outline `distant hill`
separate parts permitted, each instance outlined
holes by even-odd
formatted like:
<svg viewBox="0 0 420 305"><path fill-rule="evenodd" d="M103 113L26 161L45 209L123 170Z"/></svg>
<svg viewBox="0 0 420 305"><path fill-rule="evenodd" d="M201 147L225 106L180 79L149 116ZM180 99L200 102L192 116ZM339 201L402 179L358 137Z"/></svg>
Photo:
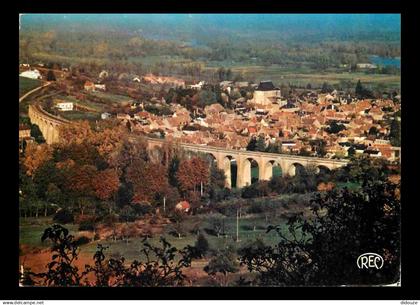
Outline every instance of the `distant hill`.
<svg viewBox="0 0 420 305"><path fill-rule="evenodd" d="M112 28L116 30L139 31L145 36L164 39L176 39L180 37L196 40L198 42L204 37L215 34L224 35L239 35L243 37L257 37L265 39L286 40L297 40L304 39L317 41L326 39L339 40L400 40L400 28L401 24L400 15L396 14L98 14L94 15L78 14L31 14L21 16L21 29L24 31L36 28L40 28L44 30L55 29L80 30L84 28Z"/></svg>

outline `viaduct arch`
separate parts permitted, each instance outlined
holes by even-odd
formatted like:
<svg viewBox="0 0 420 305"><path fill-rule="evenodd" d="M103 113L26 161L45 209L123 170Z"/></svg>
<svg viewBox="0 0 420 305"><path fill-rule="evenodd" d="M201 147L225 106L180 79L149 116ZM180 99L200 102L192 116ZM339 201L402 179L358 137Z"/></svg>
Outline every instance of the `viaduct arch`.
<svg viewBox="0 0 420 305"><path fill-rule="evenodd" d="M35 104L33 105L29 105L28 114L30 119L32 123L38 125L45 139L47 144L53 144L59 142L59 127L63 125L70 124L70 121L57 117L49 113L43 109L40 105Z"/></svg>
<svg viewBox="0 0 420 305"><path fill-rule="evenodd" d="M251 169L253 161L258 167L258 180L269 180L273 175L273 168L277 167L281 169L281 175L295 175L302 170L315 170L317 173L325 171L329 171L346 165L350 160L341 160L322 158L269 153L252 151L228 149L203 145L190 144L182 143L178 143L181 148L188 151L195 152L199 152L212 155L218 167L223 170L226 176L226 187L232 187L231 182L232 174L232 162L236 162L237 167L236 180L236 187L241 188L247 185L251 184ZM152 150L154 148L164 145L165 139L146 138L148 145L148 149Z"/></svg>
<svg viewBox="0 0 420 305"><path fill-rule="evenodd" d="M269 180L273 175L273 167L280 167L282 176L289 175L294 176L300 170L306 170L312 167L316 172L329 171L344 166L350 161L321 158L269 153L252 151L228 149L203 145L180 143L176 143L181 148L188 152L200 152L204 154L211 155L218 167L223 170L226 176L226 187L232 187L232 177L236 175L236 187L241 188L252 183L251 173L253 164L258 167L258 180ZM59 127L72 122L55 116L43 110L39 104L29 105L28 115L32 123L38 125L48 145L59 142ZM149 151L157 148L161 149L166 143L164 139L146 138ZM130 138L135 141L139 137L133 136ZM236 168L236 173L231 170ZM236 163L236 166L231 165Z"/></svg>

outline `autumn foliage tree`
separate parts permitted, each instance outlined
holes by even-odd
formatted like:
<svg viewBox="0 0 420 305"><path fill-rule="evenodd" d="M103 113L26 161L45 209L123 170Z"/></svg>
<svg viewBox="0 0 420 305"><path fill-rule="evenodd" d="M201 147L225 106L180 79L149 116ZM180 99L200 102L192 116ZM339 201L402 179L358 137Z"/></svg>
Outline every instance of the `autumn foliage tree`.
<svg viewBox="0 0 420 305"><path fill-rule="evenodd" d="M203 185L207 185L209 181L209 168L208 163L204 160L198 157L194 157L189 160L183 160L180 164L176 175L177 181L178 179L180 189L184 193L191 191L195 192L200 189L201 182Z"/></svg>
<svg viewBox="0 0 420 305"><path fill-rule="evenodd" d="M119 179L118 175L115 170L111 169L106 169L108 170L101 171L97 173L92 182L93 188L95 192L96 197L100 199L105 201L111 199L117 191L119 187Z"/></svg>
<svg viewBox="0 0 420 305"><path fill-rule="evenodd" d="M133 202L154 202L157 197L164 192L169 188L169 186L166 168L162 164L158 163L146 162L142 160L135 160L127 169L126 177L127 181L131 183L134 191Z"/></svg>
<svg viewBox="0 0 420 305"><path fill-rule="evenodd" d="M88 139L92 139L94 135L94 131L92 130L88 121L78 121L71 124L63 125L59 127L60 140L60 144L64 145L72 143L76 143L80 144Z"/></svg>
<svg viewBox="0 0 420 305"><path fill-rule="evenodd" d="M81 166L75 166L72 170L69 176L68 187L69 189L77 194L85 196L92 196L95 194L93 184L94 179L97 175L97 170L94 166L90 165L85 165Z"/></svg>
<svg viewBox="0 0 420 305"><path fill-rule="evenodd" d="M23 163L27 171L26 172L27 176L32 176L39 167L47 161L52 158L53 149L49 145L45 144L40 145L29 143L25 151L25 157Z"/></svg>

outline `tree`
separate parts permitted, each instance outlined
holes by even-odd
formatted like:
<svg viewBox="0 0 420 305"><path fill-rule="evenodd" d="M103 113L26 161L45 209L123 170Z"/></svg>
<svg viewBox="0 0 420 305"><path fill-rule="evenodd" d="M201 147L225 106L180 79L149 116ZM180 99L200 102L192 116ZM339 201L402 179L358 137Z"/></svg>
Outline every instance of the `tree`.
<svg viewBox="0 0 420 305"><path fill-rule="evenodd" d="M216 103L217 103L217 99L215 93L209 90L201 90L199 94L199 100L198 105L203 108L206 106Z"/></svg>
<svg viewBox="0 0 420 305"><path fill-rule="evenodd" d="M197 250L201 257L205 257L207 253L209 250L209 244L206 238L203 234L200 233L197 238L197 240L195 243L195 248L197 248Z"/></svg>
<svg viewBox="0 0 420 305"><path fill-rule="evenodd" d="M60 144L64 145L72 143L81 144L81 143L94 138L94 133L90 126L89 121L79 121L77 122L73 122L72 124L62 125L59 128L60 140Z"/></svg>
<svg viewBox="0 0 420 305"><path fill-rule="evenodd" d="M347 129L346 128L343 124L339 124L335 121L332 121L327 129L327 133L328 132L332 134L336 134L343 130Z"/></svg>
<svg viewBox="0 0 420 305"><path fill-rule="evenodd" d="M322 84L321 93L329 93L333 91L335 89L331 86L333 85L331 85L326 82L325 82Z"/></svg>
<svg viewBox="0 0 420 305"><path fill-rule="evenodd" d="M84 196L95 196L95 190L93 184L94 180L97 175L97 170L95 166L89 165L83 165L81 166L76 166L72 169L68 178L68 189L72 191L77 195Z"/></svg>
<svg viewBox="0 0 420 305"><path fill-rule="evenodd" d="M213 162L210 168L210 177L209 190L210 198L217 200L218 200L217 195L220 194L220 191L225 189L226 177L226 176L223 170L219 169Z"/></svg>
<svg viewBox="0 0 420 305"><path fill-rule="evenodd" d="M360 80L361 79L359 79L356 85L355 89L355 93L357 97L359 97L363 96L364 93L364 89Z"/></svg>
<svg viewBox="0 0 420 305"><path fill-rule="evenodd" d="M49 183L47 189L45 193L46 203L45 207L44 216L47 216L48 208L48 204L51 205L57 205L62 207L63 204L65 199L60 189L53 183Z"/></svg>
<svg viewBox="0 0 420 305"><path fill-rule="evenodd" d="M265 152L266 148L265 140L263 136L261 135L260 135L257 140L255 147L255 150L258 151Z"/></svg>
<svg viewBox="0 0 420 305"><path fill-rule="evenodd" d="M394 116L394 118L391 123L389 137L390 141L393 146L401 146L401 123L397 116Z"/></svg>
<svg viewBox="0 0 420 305"><path fill-rule="evenodd" d="M354 147L352 146L347 150L348 156L350 156L350 157L355 155L356 151Z"/></svg>
<svg viewBox="0 0 420 305"><path fill-rule="evenodd" d="M95 192L96 197L101 200L108 200L113 197L119 188L119 179L118 175L114 169L108 169L103 171L98 172L93 181L92 181Z"/></svg>
<svg viewBox="0 0 420 305"><path fill-rule="evenodd" d="M182 192L186 193L189 191L193 191L195 192L203 186L207 185L209 182L209 167L206 161L198 157L194 157L189 160L183 160L180 164L176 176L179 183L180 189Z"/></svg>
<svg viewBox="0 0 420 305"><path fill-rule="evenodd" d="M48 286L77 286L81 285L82 276L79 272L78 267L74 266L74 261L78 258L79 250L72 235L69 235L69 231L65 228L59 225L54 225L51 227L46 229L41 239L42 243L46 240L51 240L52 244L51 248L52 256L52 261L47 264L47 270L45 273L35 274L31 274L43 280L43 285Z"/></svg>
<svg viewBox="0 0 420 305"><path fill-rule="evenodd" d="M42 133L38 125L34 124L30 124L31 128L30 133L31 137L33 137L38 144L46 143L45 142L45 138L44 138Z"/></svg>
<svg viewBox="0 0 420 305"><path fill-rule="evenodd" d="M273 153L281 153L282 151L281 147L281 143L277 141L274 143L269 143L266 149L266 152Z"/></svg>
<svg viewBox="0 0 420 305"><path fill-rule="evenodd" d="M216 277L218 273L221 273L225 278L219 281L222 286L228 286L228 274L237 272L239 269L239 265L232 247L227 247L226 249L218 250L212 257L208 264L204 267L204 271L210 275Z"/></svg>
<svg viewBox="0 0 420 305"><path fill-rule="evenodd" d="M399 185L389 182L385 176L380 179L373 177L365 181L362 189L353 191L347 189L341 190L334 189L323 193L317 193L310 203L310 208L313 215L311 221L301 215L289 219L288 228L284 230L280 227L269 227L268 231L275 230L280 238L276 246L266 246L256 250L249 248L242 252L241 262L247 266L250 271L255 271L259 274L256 281L258 285L282 286L335 285L374 285L395 283L399 278L400 258L400 214ZM357 257L366 252L372 252L377 253L383 257L385 261L382 270L370 269L361 270L355 267Z"/></svg>
<svg viewBox="0 0 420 305"><path fill-rule="evenodd" d="M246 148L246 150L251 151L255 151L257 146L257 141L255 137L252 137L249 142Z"/></svg>
<svg viewBox="0 0 420 305"><path fill-rule="evenodd" d="M99 153L97 148L88 141L84 141L80 143L73 142L63 146L59 146L54 152L54 157L57 162L62 162L67 160L71 160L79 166L88 165L94 166L99 169L104 169L108 166L106 162L103 158Z"/></svg>
<svg viewBox="0 0 420 305"><path fill-rule="evenodd" d="M46 198L46 193L48 189L49 183L53 183L59 187L63 184L64 176L63 171L57 168L53 160L51 159L42 164L36 171L33 176L33 181L36 188L36 194L39 198L44 199Z"/></svg>
<svg viewBox="0 0 420 305"><path fill-rule="evenodd" d="M220 237L220 235L225 233L225 222L223 218L223 215L218 214L214 214L209 218L209 222L211 226L213 231L217 236L218 237Z"/></svg>
<svg viewBox="0 0 420 305"><path fill-rule="evenodd" d="M184 236L185 236L187 232L186 227L184 223L185 219L185 215L182 213L184 212L176 211L175 212L172 216L173 225L171 226L172 232L173 233L180 239Z"/></svg>
<svg viewBox="0 0 420 305"><path fill-rule="evenodd" d="M142 160L135 160L127 169L126 176L126 180L131 183L134 191L133 202L155 202L169 187L166 168L160 163L146 162Z"/></svg>
<svg viewBox="0 0 420 305"><path fill-rule="evenodd" d="M47 74L47 81L56 81L56 78L54 72L50 69Z"/></svg>
<svg viewBox="0 0 420 305"><path fill-rule="evenodd" d="M25 152L25 156L23 164L27 170L26 174L29 176L33 176L37 169L43 165L47 161L52 159L52 153L53 151L50 145L44 144L39 144L41 145L29 143L26 148Z"/></svg>
<svg viewBox="0 0 420 305"><path fill-rule="evenodd" d="M374 97L372 92L368 89L363 86L360 80L359 79L356 85L355 91L356 97L360 99L365 98L372 98Z"/></svg>
<svg viewBox="0 0 420 305"><path fill-rule="evenodd" d="M81 196L77 198L76 199L74 202L75 203L77 208L80 212L81 215L83 216L86 209L93 206L93 204L91 200L91 198L85 196Z"/></svg>
<svg viewBox="0 0 420 305"><path fill-rule="evenodd" d="M174 187L178 187L178 182L176 177L176 173L177 173L179 167L180 159L175 155L171 160L168 170L168 177L170 185Z"/></svg>
<svg viewBox="0 0 420 305"><path fill-rule="evenodd" d="M369 129L368 134L371 135L377 136L378 132L378 129L374 126L373 126Z"/></svg>
<svg viewBox="0 0 420 305"><path fill-rule="evenodd" d="M129 205L127 205L123 207L120 213L120 215L121 219L127 223L130 222L134 221L136 217L135 214L134 209Z"/></svg>

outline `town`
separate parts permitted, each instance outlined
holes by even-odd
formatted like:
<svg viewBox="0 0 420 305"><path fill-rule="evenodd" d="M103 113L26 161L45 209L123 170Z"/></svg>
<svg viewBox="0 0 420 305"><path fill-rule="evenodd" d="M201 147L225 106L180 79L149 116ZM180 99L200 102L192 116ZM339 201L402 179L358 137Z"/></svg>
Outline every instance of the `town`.
<svg viewBox="0 0 420 305"><path fill-rule="evenodd" d="M354 22L351 14L334 19L339 28L328 40L323 37L328 33L317 16L301 15L292 17L319 26L320 35L312 37L314 43L305 42L306 32L292 26L283 15L269 15L268 29L256 27L244 36L243 24L230 15L223 16L232 26L220 25L217 15L199 15L160 16L133 15L120 24L120 15L44 16L28 14L23 20L20 35L19 88L19 286L296 286L383 285L398 282L400 274L401 111L399 23L390 15L391 30L375 26L375 31L365 35L353 29L356 40L350 39L342 18ZM363 273L357 267L356 260L367 248L382 257L385 263L380 273ZM208 32L199 27L193 34L181 24L191 22L210 25ZM242 17L252 24L262 17L257 14ZM288 30L276 30L280 23ZM92 30L80 25L92 24Z"/></svg>
<svg viewBox="0 0 420 305"><path fill-rule="evenodd" d="M140 78L135 75L119 74L115 80L110 80L109 73L103 70L94 78L86 76L75 77L64 68L59 71L56 91L64 92L63 98L55 98L43 107L62 118L70 117L65 112L77 112L86 117L108 120L116 119L121 124L128 124L130 132L187 143L242 150L254 150L341 159L360 154L367 154L372 157L382 157L390 161L398 161L400 156L398 129L401 103L399 95L382 97L373 99L364 97L362 85L360 91L352 95L342 91L324 89L318 90L304 89L284 93L270 81L261 81L258 85L245 81L225 81L215 84L209 84L204 81L188 85L183 79L147 75ZM99 97L110 98L122 92L139 92L139 86L150 86L155 93L153 97L137 97L135 93L125 97L121 95L122 102L109 104L105 108ZM43 78L38 69L22 65L21 76L38 79ZM77 86L81 79L86 79L81 90ZM30 126L21 126L23 136ZM166 87L167 93L161 94ZM108 111L100 112L100 108Z"/></svg>

